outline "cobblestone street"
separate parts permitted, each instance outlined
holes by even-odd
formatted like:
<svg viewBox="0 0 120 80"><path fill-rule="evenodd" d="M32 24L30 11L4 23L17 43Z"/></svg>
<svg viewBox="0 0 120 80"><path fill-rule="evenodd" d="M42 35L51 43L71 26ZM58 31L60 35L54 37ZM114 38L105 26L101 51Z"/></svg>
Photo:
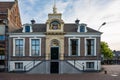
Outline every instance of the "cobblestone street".
<svg viewBox="0 0 120 80"><path fill-rule="evenodd" d="M106 71L107 69L107 74L104 74L104 71L100 72L96 73L98 72L87 73L75 74L54 74L48 75L50 74L46 75L36 74L31 74L17 73L0 73L0 80L120 80L120 65L104 65L103 67L104 67Z"/></svg>

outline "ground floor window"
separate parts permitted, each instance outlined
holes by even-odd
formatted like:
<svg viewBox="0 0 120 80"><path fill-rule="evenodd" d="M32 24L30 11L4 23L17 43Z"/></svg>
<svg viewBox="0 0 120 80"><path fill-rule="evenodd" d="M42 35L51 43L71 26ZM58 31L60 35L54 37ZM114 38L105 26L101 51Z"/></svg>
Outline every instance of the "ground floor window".
<svg viewBox="0 0 120 80"><path fill-rule="evenodd" d="M15 65L15 69L18 70L22 70L23 68L23 63L21 62L16 62Z"/></svg>
<svg viewBox="0 0 120 80"><path fill-rule="evenodd" d="M94 69L94 62L86 62L86 68L89 69Z"/></svg>

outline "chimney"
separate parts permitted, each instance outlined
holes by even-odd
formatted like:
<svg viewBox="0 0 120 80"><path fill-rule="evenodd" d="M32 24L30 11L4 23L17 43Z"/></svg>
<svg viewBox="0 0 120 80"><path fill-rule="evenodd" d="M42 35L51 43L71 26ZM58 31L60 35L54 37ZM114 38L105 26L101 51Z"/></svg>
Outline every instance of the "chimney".
<svg viewBox="0 0 120 80"><path fill-rule="evenodd" d="M33 18L31 21L31 24L35 24L35 20Z"/></svg>
<svg viewBox="0 0 120 80"><path fill-rule="evenodd" d="M78 26L80 20L76 19L75 22Z"/></svg>

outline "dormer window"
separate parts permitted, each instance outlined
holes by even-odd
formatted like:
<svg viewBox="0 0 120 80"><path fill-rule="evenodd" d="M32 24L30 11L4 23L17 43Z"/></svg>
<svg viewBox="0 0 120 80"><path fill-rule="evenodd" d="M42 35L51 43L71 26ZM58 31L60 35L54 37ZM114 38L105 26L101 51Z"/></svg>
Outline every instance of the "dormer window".
<svg viewBox="0 0 120 80"><path fill-rule="evenodd" d="M81 25L80 28L80 32L85 32L85 26Z"/></svg>
<svg viewBox="0 0 120 80"><path fill-rule="evenodd" d="M25 26L25 32L30 32L30 26Z"/></svg>
<svg viewBox="0 0 120 80"><path fill-rule="evenodd" d="M30 24L26 24L24 25L23 26L23 31L21 32L32 32L32 26Z"/></svg>
<svg viewBox="0 0 120 80"><path fill-rule="evenodd" d="M87 28L86 30L87 25L83 23L79 25L78 24L78 28L77 32L87 32Z"/></svg>

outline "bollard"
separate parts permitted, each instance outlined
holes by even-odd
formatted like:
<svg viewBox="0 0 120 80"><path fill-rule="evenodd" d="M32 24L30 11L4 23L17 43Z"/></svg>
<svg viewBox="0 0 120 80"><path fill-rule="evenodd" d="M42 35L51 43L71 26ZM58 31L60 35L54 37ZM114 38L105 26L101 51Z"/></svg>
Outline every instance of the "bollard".
<svg viewBox="0 0 120 80"><path fill-rule="evenodd" d="M107 71L105 69L104 74L107 74Z"/></svg>

